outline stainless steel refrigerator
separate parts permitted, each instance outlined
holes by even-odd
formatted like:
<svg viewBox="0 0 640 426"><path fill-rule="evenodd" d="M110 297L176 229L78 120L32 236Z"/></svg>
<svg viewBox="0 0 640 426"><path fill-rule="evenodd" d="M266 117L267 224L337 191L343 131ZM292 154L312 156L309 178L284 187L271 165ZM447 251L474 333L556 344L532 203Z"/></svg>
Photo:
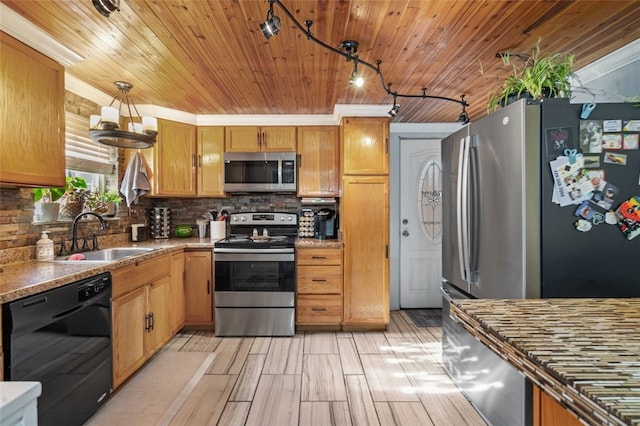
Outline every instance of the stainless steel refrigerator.
<svg viewBox="0 0 640 426"><path fill-rule="evenodd" d="M443 358L446 371L489 423L495 425L527 425L532 423L531 388L522 375L482 345L449 317L448 306L451 298L476 298L627 297L640 296L640 237L628 241L617 226L590 220L592 229L587 233L576 230L578 204L560 206L554 194L554 181L550 163L576 149L577 153L589 147L583 144L585 120L580 119L582 105L551 99L535 105L521 100L470 124L442 141L443 189ZM598 104L587 119L600 124L598 137L601 153L594 148L587 149L582 160L590 160L591 172L615 187L615 197L603 206L613 209L632 196L640 194L640 152L636 146L640 109L630 104ZM607 209L595 204L595 200L587 203L592 214L597 213L604 217ZM612 156L625 163L606 162ZM601 150L604 143L616 149ZM635 130L623 131L628 123Z"/></svg>

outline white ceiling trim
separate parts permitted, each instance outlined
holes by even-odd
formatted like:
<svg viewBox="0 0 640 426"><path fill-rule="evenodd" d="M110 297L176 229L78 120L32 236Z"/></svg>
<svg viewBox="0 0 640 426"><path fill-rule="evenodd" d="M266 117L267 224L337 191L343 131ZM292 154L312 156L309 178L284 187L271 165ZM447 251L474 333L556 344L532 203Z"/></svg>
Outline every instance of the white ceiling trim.
<svg viewBox="0 0 640 426"><path fill-rule="evenodd" d="M590 64L574 72L582 84L585 85L598 78L622 68L629 64L640 60L640 38ZM573 85L578 85L576 81L575 77Z"/></svg>
<svg viewBox="0 0 640 426"><path fill-rule="evenodd" d="M51 58L62 65L66 67L70 66L84 60L84 58L60 43L48 34L20 15L4 4L0 3L0 30L12 36L27 45Z"/></svg>

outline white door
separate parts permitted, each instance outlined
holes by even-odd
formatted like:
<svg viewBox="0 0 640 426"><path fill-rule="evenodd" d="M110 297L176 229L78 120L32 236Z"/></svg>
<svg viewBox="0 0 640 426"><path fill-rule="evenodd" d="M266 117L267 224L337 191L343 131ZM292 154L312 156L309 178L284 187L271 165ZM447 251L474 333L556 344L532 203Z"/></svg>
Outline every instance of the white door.
<svg viewBox="0 0 640 426"><path fill-rule="evenodd" d="M441 282L441 263L442 209L441 201L442 189L442 174L440 154L440 140L422 139L418 140L402 139L400 145L401 188L400 195L400 308L441 308L440 286Z"/></svg>

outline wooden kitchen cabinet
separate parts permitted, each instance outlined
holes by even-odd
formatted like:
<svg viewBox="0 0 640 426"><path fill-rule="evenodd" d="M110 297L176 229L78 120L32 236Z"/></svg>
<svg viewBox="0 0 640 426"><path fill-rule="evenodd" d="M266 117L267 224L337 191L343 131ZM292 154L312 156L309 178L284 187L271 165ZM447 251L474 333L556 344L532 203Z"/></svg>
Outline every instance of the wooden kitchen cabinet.
<svg viewBox="0 0 640 426"><path fill-rule="evenodd" d="M296 271L297 275L296 304L296 325L301 329L340 329L342 320L343 304L343 285L342 248L296 248Z"/></svg>
<svg viewBox="0 0 640 426"><path fill-rule="evenodd" d="M8 185L25 186L62 187L65 183L65 104L64 67L6 34L0 31L0 96L3 107L0 113L0 183Z"/></svg>
<svg viewBox="0 0 640 426"><path fill-rule="evenodd" d="M151 186L151 196L194 196L196 192L196 127L191 125L162 119L158 119L158 135L156 145L152 148L139 150L145 160Z"/></svg>
<svg viewBox="0 0 640 426"><path fill-rule="evenodd" d="M208 328L214 324L213 307L213 293L214 289L213 280L213 257L211 250L185 251L185 326L205 326Z"/></svg>
<svg viewBox="0 0 640 426"><path fill-rule="evenodd" d="M153 148L140 150L146 165L152 190L150 196L185 197L199 196L204 197L224 197L223 180L224 128L213 126L196 127L188 124L158 119L158 141ZM125 155L128 162L134 151L128 149Z"/></svg>
<svg viewBox="0 0 640 426"><path fill-rule="evenodd" d="M285 151L296 151L296 128L292 126L277 126L269 127L247 126L230 126L225 128L225 152L252 152Z"/></svg>
<svg viewBox="0 0 640 426"><path fill-rule="evenodd" d="M343 195L340 204L342 238L344 245L344 308L343 329L385 329L389 320L389 178L385 174L378 176L344 176L343 181Z"/></svg>
<svg viewBox="0 0 640 426"><path fill-rule="evenodd" d="M297 132L298 174L298 187L297 196L302 197L339 197L340 170L339 155L339 130L337 126L314 126L312 127L298 127Z"/></svg>
<svg viewBox="0 0 640 426"><path fill-rule="evenodd" d="M224 189L224 165L223 161L224 151L224 127L218 127L206 126L204 127L198 127L197 136L197 150L198 154L197 161L197 196L218 197L225 196Z"/></svg>
<svg viewBox="0 0 640 426"><path fill-rule="evenodd" d="M169 307L171 260L169 255L163 255L112 271L112 336L113 358L113 385L115 389L143 365L146 360L171 338Z"/></svg>
<svg viewBox="0 0 640 426"><path fill-rule="evenodd" d="M342 149L342 175L383 175L389 173L389 123L387 118L373 117L350 117L343 118L341 127Z"/></svg>
<svg viewBox="0 0 640 426"><path fill-rule="evenodd" d="M169 293L170 306L169 307L171 335L174 335L183 327L185 318L185 298L184 275L184 251L180 251L171 255L171 281Z"/></svg>
<svg viewBox="0 0 640 426"><path fill-rule="evenodd" d="M561 405L537 386L533 384L533 426L554 426L558 425L567 426L580 426L582 424L575 415Z"/></svg>

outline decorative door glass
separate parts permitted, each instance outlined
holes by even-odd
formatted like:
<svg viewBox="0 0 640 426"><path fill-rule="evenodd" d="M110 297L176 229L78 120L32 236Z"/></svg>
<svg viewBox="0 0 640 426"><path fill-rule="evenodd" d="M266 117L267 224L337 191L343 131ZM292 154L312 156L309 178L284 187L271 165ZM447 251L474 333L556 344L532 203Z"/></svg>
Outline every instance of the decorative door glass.
<svg viewBox="0 0 640 426"><path fill-rule="evenodd" d="M437 162L433 160L429 160L425 165L422 171L418 188L418 209L423 231L428 240L435 243L440 242L442 235L442 172L441 165Z"/></svg>

